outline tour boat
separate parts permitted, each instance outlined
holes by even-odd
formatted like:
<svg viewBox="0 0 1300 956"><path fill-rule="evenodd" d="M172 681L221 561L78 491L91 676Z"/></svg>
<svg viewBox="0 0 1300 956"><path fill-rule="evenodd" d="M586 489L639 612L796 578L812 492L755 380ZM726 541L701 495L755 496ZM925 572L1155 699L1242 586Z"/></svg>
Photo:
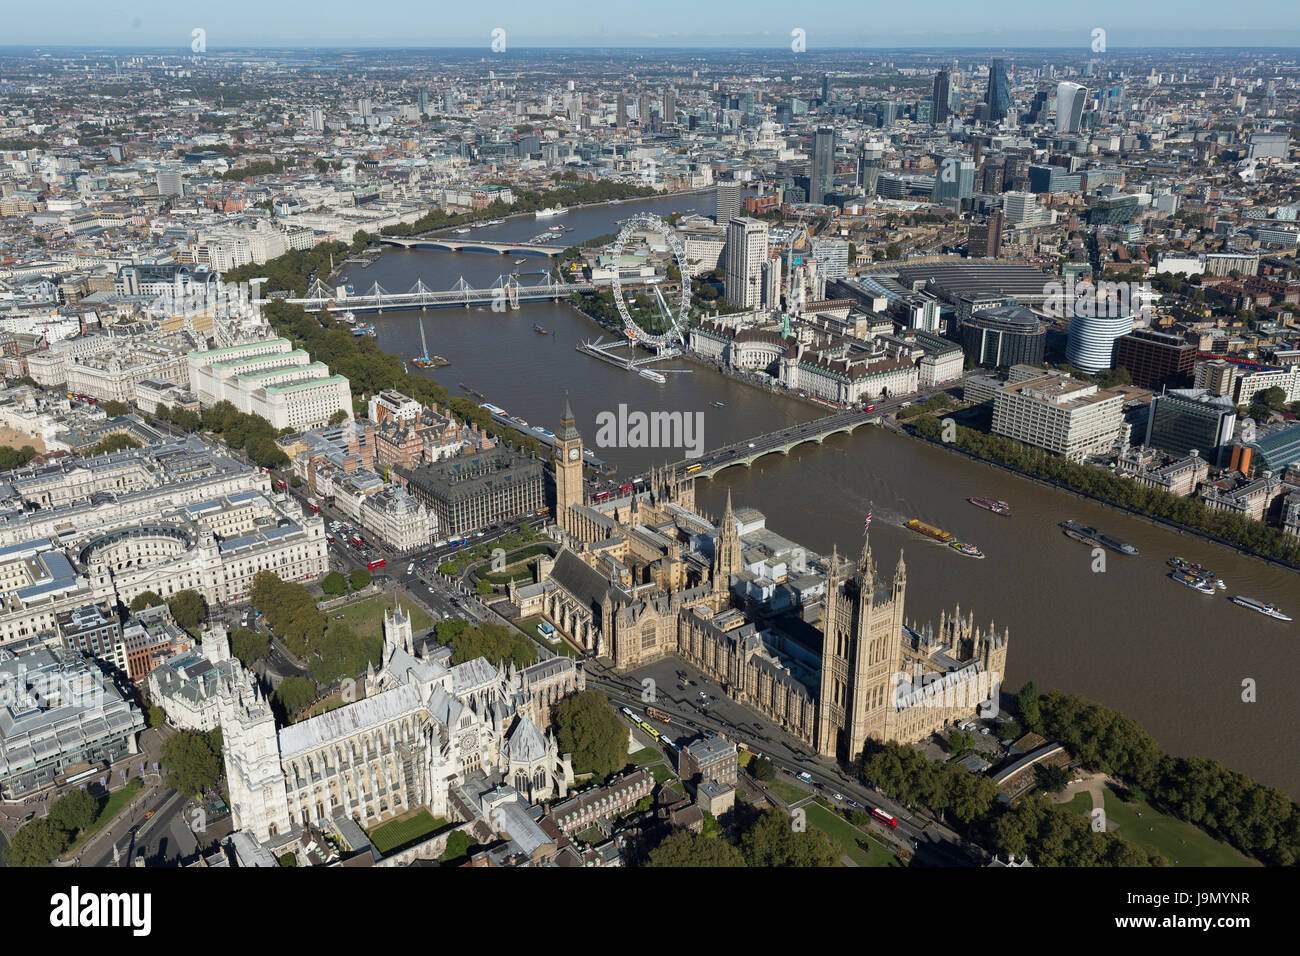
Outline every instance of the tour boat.
<svg viewBox="0 0 1300 956"><path fill-rule="evenodd" d="M1294 620L1271 603L1262 602L1239 595L1231 598L1232 603L1242 606L1278 620L1289 622Z"/></svg>
<svg viewBox="0 0 1300 956"><path fill-rule="evenodd" d="M1173 571L1169 576L1176 581L1203 594L1212 595L1215 593L1215 588L1201 577L1182 571Z"/></svg>
<svg viewBox="0 0 1300 956"><path fill-rule="evenodd" d="M558 206L549 207L539 210L535 214L535 218L544 218L558 216L566 213L568 209Z"/></svg>
<svg viewBox="0 0 1300 956"><path fill-rule="evenodd" d="M725 403L716 401L711 403L713 408L721 408L725 407Z"/></svg>
<svg viewBox="0 0 1300 956"><path fill-rule="evenodd" d="M958 541L951 541L949 547L955 550L962 555L974 558L981 559L985 557L984 553L974 545Z"/></svg>
<svg viewBox="0 0 1300 956"><path fill-rule="evenodd" d="M1000 500L983 497L968 497L968 502L976 506L1002 516L1010 516L1011 512L1010 507L1007 503Z"/></svg>
<svg viewBox="0 0 1300 956"><path fill-rule="evenodd" d="M661 373L650 369L643 369L639 371L639 375L644 378L659 384L665 384L667 380L665 376Z"/></svg>

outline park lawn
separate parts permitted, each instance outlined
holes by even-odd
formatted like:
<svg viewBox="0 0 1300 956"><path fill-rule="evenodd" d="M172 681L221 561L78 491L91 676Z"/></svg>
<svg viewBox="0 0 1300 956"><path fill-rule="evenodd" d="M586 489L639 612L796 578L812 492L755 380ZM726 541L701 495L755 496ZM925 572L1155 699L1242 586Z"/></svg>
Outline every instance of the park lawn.
<svg viewBox="0 0 1300 956"><path fill-rule="evenodd" d="M111 792L101 805L93 822L85 829L80 831L64 856L72 855L92 836L110 822L143 787L142 780L133 778L123 787Z"/></svg>
<svg viewBox="0 0 1300 956"><path fill-rule="evenodd" d="M1260 865L1225 843L1218 841L1194 825L1158 811L1142 800L1123 802L1108 786L1104 792L1104 804L1107 820L1118 825L1118 829L1110 831L1120 834L1133 843L1157 851L1170 865L1184 867L1230 866L1236 867ZM1086 793L1079 793L1065 806L1086 816L1092 809L1091 797Z"/></svg>
<svg viewBox="0 0 1300 956"><path fill-rule="evenodd" d="M382 637L382 624L385 612L392 609L392 598L380 596L328 611L323 612L331 624L338 615L343 615L343 620L337 623L348 625L358 637ZM406 597L399 597L399 603L403 610L410 616L413 634L419 634L433 626L432 616Z"/></svg>
<svg viewBox="0 0 1300 956"><path fill-rule="evenodd" d="M1230 846L1215 839L1194 825L1158 811L1141 799L1126 804L1109 787L1105 789L1104 802L1107 819L1119 825L1118 832L1132 842L1156 850L1172 865L1183 867L1238 866L1262 865L1245 856Z"/></svg>
<svg viewBox="0 0 1300 956"><path fill-rule="evenodd" d="M810 792L802 788L781 779L775 779L763 785L773 792L788 804L793 804L805 799L810 796Z"/></svg>
<svg viewBox="0 0 1300 956"><path fill-rule="evenodd" d="M808 823L820 830L842 847L843 851L861 867L890 867L903 865L894 853L867 833L854 826L837 814L816 803L809 803L802 809L806 810ZM858 844L859 839L867 844L865 849Z"/></svg>
<svg viewBox="0 0 1300 956"><path fill-rule="evenodd" d="M675 782L677 778L673 771L666 764L660 763L652 765L648 768L657 783L662 785L666 782Z"/></svg>
<svg viewBox="0 0 1300 956"><path fill-rule="evenodd" d="M636 751L628 755L628 761L637 766L643 766L652 764L663 760L663 754L655 748L646 747Z"/></svg>
<svg viewBox="0 0 1300 956"><path fill-rule="evenodd" d="M433 817L427 810L422 809L413 813L389 821L366 832L375 846L382 855L437 832L449 824L445 819Z"/></svg>

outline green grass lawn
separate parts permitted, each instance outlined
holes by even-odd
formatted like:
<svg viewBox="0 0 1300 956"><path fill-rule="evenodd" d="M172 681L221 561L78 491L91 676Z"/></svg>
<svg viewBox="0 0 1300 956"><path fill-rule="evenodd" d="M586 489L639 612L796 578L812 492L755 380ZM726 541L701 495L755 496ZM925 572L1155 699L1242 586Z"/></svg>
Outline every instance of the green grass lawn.
<svg viewBox="0 0 1300 956"><path fill-rule="evenodd" d="M439 831L449 824L445 819L433 817L427 810L422 809L413 814L389 821L366 832L382 855Z"/></svg>
<svg viewBox="0 0 1300 956"><path fill-rule="evenodd" d="M647 747L636 751L628 755L628 762L638 766L643 766L658 762L663 760L663 754L656 749Z"/></svg>
<svg viewBox="0 0 1300 956"><path fill-rule="evenodd" d="M543 618L538 616L521 619L518 625L521 630L535 638L545 647L560 655L572 657L576 657L581 653L561 637L559 642L553 643L542 636L536 627L542 622Z"/></svg>
<svg viewBox="0 0 1300 956"><path fill-rule="evenodd" d="M1119 825L1115 831L1133 843L1155 850L1172 865L1182 867L1244 866L1260 865L1226 844L1216 840L1194 825L1157 811L1144 801L1123 802L1108 786L1104 794L1104 804L1107 820ZM1092 801L1087 793L1079 793L1065 806L1084 815L1091 813Z"/></svg>
<svg viewBox="0 0 1300 956"><path fill-rule="evenodd" d="M331 623L341 614L344 618L338 623L348 625L358 637L381 637L384 613L392 608L392 597L375 597L327 612L323 612ZM410 615L413 633L417 635L433 625L432 617L420 607L404 596L399 596L399 603L405 612Z"/></svg>
<svg viewBox="0 0 1300 956"><path fill-rule="evenodd" d="M842 847L843 851L861 867L887 867L904 865L891 850L835 813L816 803L809 803L804 808L807 814L807 822L823 832ZM859 841L865 844L865 848L859 845Z"/></svg>
<svg viewBox="0 0 1300 956"><path fill-rule="evenodd" d="M810 796L810 791L779 778L763 785L774 793L788 804L793 804Z"/></svg>
<svg viewBox="0 0 1300 956"><path fill-rule="evenodd" d="M665 764L661 763L650 766L648 769L658 784L662 784L666 782L671 782L677 785L677 778L673 771Z"/></svg>
<svg viewBox="0 0 1300 956"><path fill-rule="evenodd" d="M69 849L64 855L72 854L97 832L110 822L143 787L142 780L133 778L123 787L111 792L103 801L93 822L85 829L79 832Z"/></svg>

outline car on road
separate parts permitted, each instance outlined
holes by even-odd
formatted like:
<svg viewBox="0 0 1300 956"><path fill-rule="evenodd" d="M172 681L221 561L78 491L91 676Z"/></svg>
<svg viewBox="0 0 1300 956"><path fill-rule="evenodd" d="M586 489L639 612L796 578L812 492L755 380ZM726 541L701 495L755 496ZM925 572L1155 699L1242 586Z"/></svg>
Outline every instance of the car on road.
<svg viewBox="0 0 1300 956"><path fill-rule="evenodd" d="M844 801L844 796L838 792L833 792L832 797L837 801Z"/></svg>

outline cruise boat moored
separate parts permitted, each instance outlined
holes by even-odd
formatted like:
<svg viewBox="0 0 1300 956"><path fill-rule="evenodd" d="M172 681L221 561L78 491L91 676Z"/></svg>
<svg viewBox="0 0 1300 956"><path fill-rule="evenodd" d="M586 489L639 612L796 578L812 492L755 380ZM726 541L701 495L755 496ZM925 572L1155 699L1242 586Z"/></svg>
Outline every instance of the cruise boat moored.
<svg viewBox="0 0 1300 956"><path fill-rule="evenodd" d="M1181 571L1173 571L1169 576L1174 580L1182 584L1203 594L1212 595L1216 592L1213 585L1207 582L1203 578Z"/></svg>
<svg viewBox="0 0 1300 956"><path fill-rule="evenodd" d="M1281 621L1289 622L1294 620L1271 603L1261 602L1254 599L1238 595L1231 598L1231 602L1238 605Z"/></svg>

